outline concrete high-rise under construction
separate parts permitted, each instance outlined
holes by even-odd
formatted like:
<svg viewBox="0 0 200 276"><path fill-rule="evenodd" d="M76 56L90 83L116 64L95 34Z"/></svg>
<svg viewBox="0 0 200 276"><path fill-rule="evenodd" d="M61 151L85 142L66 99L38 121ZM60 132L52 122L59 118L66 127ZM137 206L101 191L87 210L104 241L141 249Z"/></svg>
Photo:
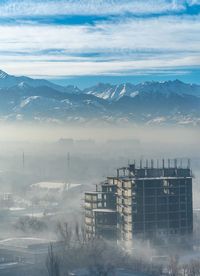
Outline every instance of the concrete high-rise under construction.
<svg viewBox="0 0 200 276"><path fill-rule="evenodd" d="M85 224L86 230L89 236L102 236L106 238L112 238L121 241L130 241L136 238L156 240L168 237L179 237L192 234L193 230L192 182L192 174L189 160L186 166L179 165L176 160L168 160L168 162L162 161L162 165L157 164L155 169L153 160L151 160L150 162L146 161L144 166L141 161L139 165L134 164L118 169L116 177L107 177L106 181L98 185L95 192L89 192L85 193Z"/></svg>

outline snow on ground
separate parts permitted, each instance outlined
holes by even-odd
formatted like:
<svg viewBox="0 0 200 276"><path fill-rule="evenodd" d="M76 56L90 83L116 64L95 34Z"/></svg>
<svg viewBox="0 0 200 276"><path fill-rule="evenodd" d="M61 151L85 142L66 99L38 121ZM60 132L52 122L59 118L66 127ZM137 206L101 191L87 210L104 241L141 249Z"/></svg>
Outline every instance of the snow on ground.
<svg viewBox="0 0 200 276"><path fill-rule="evenodd" d="M16 237L12 237L14 238L3 239L5 240L0 240L0 248L1 246L6 247L13 247L26 248L31 245L44 244L48 244L50 241L46 239L30 237L22 237L20 238Z"/></svg>
<svg viewBox="0 0 200 276"><path fill-rule="evenodd" d="M75 184L60 182L37 182L39 183L32 184L31 187L34 188L47 189L51 190L49 189L62 190L67 190L79 187L82 185L80 184Z"/></svg>

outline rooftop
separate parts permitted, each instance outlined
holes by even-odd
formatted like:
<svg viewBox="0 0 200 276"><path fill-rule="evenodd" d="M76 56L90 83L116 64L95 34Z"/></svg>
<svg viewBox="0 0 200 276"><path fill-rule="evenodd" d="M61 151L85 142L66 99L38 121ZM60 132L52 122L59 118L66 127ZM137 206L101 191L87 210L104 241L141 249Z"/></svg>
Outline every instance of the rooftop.
<svg viewBox="0 0 200 276"><path fill-rule="evenodd" d="M109 213L116 213L116 210L111 209L107 209L101 208L102 209L98 208L100 209L93 209L94 212Z"/></svg>
<svg viewBox="0 0 200 276"><path fill-rule="evenodd" d="M62 182L52 182L48 181L50 182L39 182L31 185L32 189L33 188L37 187L36 188L52 190L67 190L75 188L81 186L81 184L74 184Z"/></svg>

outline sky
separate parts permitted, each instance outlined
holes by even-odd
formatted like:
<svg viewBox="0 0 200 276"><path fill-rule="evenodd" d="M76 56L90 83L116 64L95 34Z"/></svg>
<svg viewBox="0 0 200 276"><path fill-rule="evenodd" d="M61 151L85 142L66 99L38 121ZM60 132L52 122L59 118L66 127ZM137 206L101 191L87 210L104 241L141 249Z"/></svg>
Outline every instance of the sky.
<svg viewBox="0 0 200 276"><path fill-rule="evenodd" d="M99 82L109 82L113 83L130 82L136 83L148 80L160 80L179 79L186 82L200 83L200 0L87 0L59 0L55 1L49 0L0 0L0 69L14 75L24 75L37 78L46 78L61 84L75 84L83 87Z"/></svg>

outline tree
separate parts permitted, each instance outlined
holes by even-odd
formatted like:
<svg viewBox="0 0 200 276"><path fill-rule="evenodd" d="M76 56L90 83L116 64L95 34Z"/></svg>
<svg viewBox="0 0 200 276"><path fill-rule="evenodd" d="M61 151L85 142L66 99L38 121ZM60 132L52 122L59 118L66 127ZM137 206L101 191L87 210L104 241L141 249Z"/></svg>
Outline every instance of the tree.
<svg viewBox="0 0 200 276"><path fill-rule="evenodd" d="M16 223L15 226L15 228L23 232L29 232L34 233L41 232L47 229L47 226L45 222L34 217L26 216L24 217L20 217Z"/></svg>
<svg viewBox="0 0 200 276"><path fill-rule="evenodd" d="M53 250L53 246L51 243L48 250L48 257L47 255L46 265L48 273L49 276L60 276L60 265L58 257L54 254Z"/></svg>
<svg viewBox="0 0 200 276"><path fill-rule="evenodd" d="M197 260L192 260L187 266L187 274L185 275L190 276L199 276L200 274L200 262Z"/></svg>
<svg viewBox="0 0 200 276"><path fill-rule="evenodd" d="M168 270L169 270L169 275L172 276L178 276L179 274L180 269L179 264L179 260L178 256L173 256L170 258Z"/></svg>

